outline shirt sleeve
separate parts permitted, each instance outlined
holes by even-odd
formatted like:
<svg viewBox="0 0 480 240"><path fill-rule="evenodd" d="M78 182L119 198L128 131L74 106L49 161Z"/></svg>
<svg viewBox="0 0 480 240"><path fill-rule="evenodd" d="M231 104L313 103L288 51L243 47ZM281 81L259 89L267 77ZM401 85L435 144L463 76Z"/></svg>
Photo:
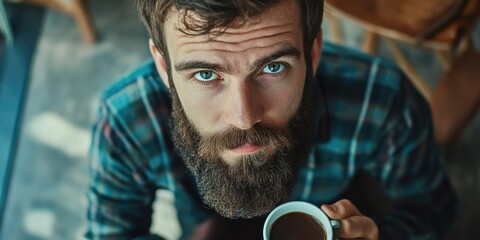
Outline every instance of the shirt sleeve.
<svg viewBox="0 0 480 240"><path fill-rule="evenodd" d="M388 196L392 200L393 210L387 214L373 217L379 228L380 239L439 239L446 234L456 214L457 201L443 165L443 161L433 135L431 114L428 104L406 78L402 83L400 94L396 97L378 140L379 144L372 157L377 163L378 167L375 172Z"/></svg>
<svg viewBox="0 0 480 240"><path fill-rule="evenodd" d="M111 113L105 103L100 108L98 121L94 127L90 152L90 182L88 194L88 208L87 217L88 221L86 239L113 239L117 240L128 239L144 240L149 239L163 239L157 236L149 235L149 229L151 224L152 204L155 194L155 188L149 185L144 172L144 167L138 159L142 158L138 146L118 120L115 115Z"/></svg>

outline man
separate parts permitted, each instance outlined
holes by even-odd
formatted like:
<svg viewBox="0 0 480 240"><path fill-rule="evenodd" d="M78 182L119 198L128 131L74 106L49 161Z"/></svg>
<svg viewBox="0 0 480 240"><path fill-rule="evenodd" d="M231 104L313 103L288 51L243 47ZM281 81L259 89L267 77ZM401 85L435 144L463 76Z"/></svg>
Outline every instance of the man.
<svg viewBox="0 0 480 240"><path fill-rule="evenodd" d="M432 136L430 113L427 104L398 69L382 60L365 56L353 51L330 45L322 45L321 25L323 2L306 0L263 0L255 1L233 0L199 0L193 1L156 0L137 0L137 6L151 37L150 45L153 61L141 67L106 91L95 128L91 150L92 162L91 167L92 181L89 195L88 238L103 239L160 238L149 234L155 190L163 189L173 192L183 238L206 239L261 239L261 222L275 206L290 200L304 200L321 207L330 218L340 220L339 236L343 238L422 239L438 239L444 234L452 220L455 201ZM363 215L351 201L343 197L356 172L366 171L382 186L393 207L381 215Z"/></svg>

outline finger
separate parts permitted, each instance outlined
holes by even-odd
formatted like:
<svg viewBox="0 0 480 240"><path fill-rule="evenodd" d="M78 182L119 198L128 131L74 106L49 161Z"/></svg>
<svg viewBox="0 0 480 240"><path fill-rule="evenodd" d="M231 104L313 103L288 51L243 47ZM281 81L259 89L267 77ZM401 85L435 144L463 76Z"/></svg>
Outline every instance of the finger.
<svg viewBox="0 0 480 240"><path fill-rule="evenodd" d="M321 206L321 209L332 219L341 219L351 217L351 216L362 215L358 209L356 208L352 202L346 199L342 199L331 205L329 205L325 204Z"/></svg>
<svg viewBox="0 0 480 240"><path fill-rule="evenodd" d="M354 216L340 220L340 224L339 235L340 238L359 238L378 239L378 228L374 221L368 217L364 216Z"/></svg>

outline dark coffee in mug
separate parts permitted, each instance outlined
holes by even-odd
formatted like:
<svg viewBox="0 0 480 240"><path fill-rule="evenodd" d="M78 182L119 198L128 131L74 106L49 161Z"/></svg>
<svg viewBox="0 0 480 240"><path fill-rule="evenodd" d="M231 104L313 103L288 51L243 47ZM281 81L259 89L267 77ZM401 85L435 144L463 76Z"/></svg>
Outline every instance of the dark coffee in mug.
<svg viewBox="0 0 480 240"><path fill-rule="evenodd" d="M272 226L270 234L270 240L291 240L293 239L298 240L326 240L326 232L323 227L321 223L311 216L307 214L299 212L292 212L282 216L275 221Z"/></svg>

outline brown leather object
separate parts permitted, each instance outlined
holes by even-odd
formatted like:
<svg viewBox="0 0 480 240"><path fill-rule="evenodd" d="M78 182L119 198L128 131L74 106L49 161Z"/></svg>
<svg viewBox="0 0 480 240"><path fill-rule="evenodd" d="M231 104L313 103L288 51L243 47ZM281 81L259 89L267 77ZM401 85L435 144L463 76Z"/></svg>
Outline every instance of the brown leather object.
<svg viewBox="0 0 480 240"><path fill-rule="evenodd" d="M400 29L407 29L413 32L418 33L434 23L443 16L448 14L448 13L454 6L458 0L429 0L425 1L411 0L404 0L400 1L396 0L380 0L378 1L374 1L374 11L386 24L393 25Z"/></svg>
<svg viewBox="0 0 480 240"><path fill-rule="evenodd" d="M454 60L453 64L441 80L432 96L431 105L436 137L438 143L443 144L454 138L457 133L465 126L476 112L480 104L480 76L479 72L480 60L480 53L475 52L475 50L468 50Z"/></svg>
<svg viewBox="0 0 480 240"><path fill-rule="evenodd" d="M419 38L424 31L443 16L454 5L456 0L430 0L424 1L410 0L327 0L327 11L354 20L368 29L379 34L411 43L417 43ZM451 49L457 40L462 34L465 29L470 29L475 22L480 12L480 0L469 0L460 17L456 20L447 26L444 30L433 36L430 40L425 42L425 45L436 49L447 50Z"/></svg>

